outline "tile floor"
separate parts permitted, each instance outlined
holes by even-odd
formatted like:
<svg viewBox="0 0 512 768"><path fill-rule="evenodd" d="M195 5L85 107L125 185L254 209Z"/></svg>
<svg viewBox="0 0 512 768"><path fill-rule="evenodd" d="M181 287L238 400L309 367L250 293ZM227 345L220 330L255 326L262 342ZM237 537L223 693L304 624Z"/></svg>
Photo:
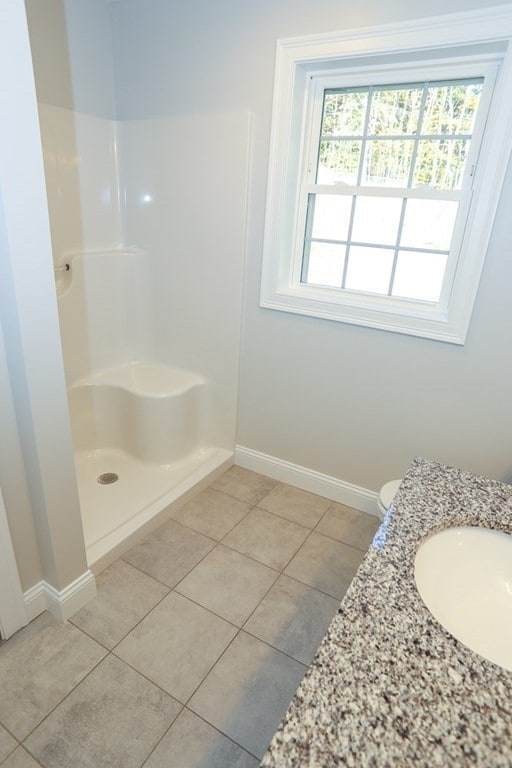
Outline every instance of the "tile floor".
<svg viewBox="0 0 512 768"><path fill-rule="evenodd" d="M174 514L172 518L98 576L98 597L62 625L46 612L0 647L0 766L6 768L248 768L258 765L378 526L378 519L235 466Z"/></svg>

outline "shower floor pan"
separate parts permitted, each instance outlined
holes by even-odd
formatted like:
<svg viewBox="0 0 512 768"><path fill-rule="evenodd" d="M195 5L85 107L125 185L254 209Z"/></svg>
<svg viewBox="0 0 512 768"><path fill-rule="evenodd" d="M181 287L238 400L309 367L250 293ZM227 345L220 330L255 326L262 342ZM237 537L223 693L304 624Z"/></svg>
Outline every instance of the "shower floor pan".
<svg viewBox="0 0 512 768"><path fill-rule="evenodd" d="M197 375L160 364L132 362L105 371L77 382L69 390L69 401L78 483L88 562L91 567L118 552L136 533L149 527L150 522L171 504L183 503L199 486L231 463L233 452L208 445L207 402L208 384Z"/></svg>
<svg viewBox="0 0 512 768"><path fill-rule="evenodd" d="M101 568L116 558L136 534L150 531L152 521L156 526L162 512L174 504L183 503L201 487L230 466L232 462L233 452L212 447L197 450L175 465L159 465L153 462L144 462L119 449L99 449L95 451L80 451L75 454L75 459L87 557L89 567ZM98 477L106 472L118 474L118 480L111 484L98 484Z"/></svg>

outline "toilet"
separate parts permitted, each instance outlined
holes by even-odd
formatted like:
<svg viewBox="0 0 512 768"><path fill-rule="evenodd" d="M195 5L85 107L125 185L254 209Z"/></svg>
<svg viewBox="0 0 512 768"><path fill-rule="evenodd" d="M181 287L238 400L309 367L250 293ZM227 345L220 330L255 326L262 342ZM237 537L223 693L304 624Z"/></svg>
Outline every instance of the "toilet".
<svg viewBox="0 0 512 768"><path fill-rule="evenodd" d="M380 490L377 502L380 517L383 518L392 503L394 497L401 483L401 479L388 481Z"/></svg>

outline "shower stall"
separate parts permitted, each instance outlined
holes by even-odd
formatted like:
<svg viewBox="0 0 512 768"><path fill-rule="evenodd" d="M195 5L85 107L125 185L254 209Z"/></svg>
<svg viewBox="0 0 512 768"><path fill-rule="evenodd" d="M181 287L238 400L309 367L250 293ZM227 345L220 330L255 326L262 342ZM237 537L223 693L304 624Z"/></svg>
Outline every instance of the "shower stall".
<svg viewBox="0 0 512 768"><path fill-rule="evenodd" d="M171 505L179 505L233 462L235 438L250 122L248 113L172 115L171 104L159 114L145 114L135 119L120 119L100 108L81 111L80 90L84 83L74 72L73 42L86 13L92 25L81 40L81 56L87 40L94 57L99 27L112 23L104 0L49 4L54 12L67 11L61 24L37 24L38 0L26 0L36 78L62 343L82 518L89 566L104 566L133 540L165 517ZM46 56L55 55L63 41L50 38L65 31L72 102L62 104Z"/></svg>

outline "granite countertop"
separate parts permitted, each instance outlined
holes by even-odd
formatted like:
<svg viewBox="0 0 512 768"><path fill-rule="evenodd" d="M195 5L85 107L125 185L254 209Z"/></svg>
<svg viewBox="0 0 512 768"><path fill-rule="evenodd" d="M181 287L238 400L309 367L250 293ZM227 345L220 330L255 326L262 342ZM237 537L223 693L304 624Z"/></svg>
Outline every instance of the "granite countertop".
<svg viewBox="0 0 512 768"><path fill-rule="evenodd" d="M414 557L420 542L434 532L450 526L477 525L512 533L512 486L419 458L413 461L388 512L280 726L261 764L266 768L292 768L349 766L381 768L478 766L496 768L512 766L512 673L476 655L444 630L424 606L414 583Z"/></svg>

